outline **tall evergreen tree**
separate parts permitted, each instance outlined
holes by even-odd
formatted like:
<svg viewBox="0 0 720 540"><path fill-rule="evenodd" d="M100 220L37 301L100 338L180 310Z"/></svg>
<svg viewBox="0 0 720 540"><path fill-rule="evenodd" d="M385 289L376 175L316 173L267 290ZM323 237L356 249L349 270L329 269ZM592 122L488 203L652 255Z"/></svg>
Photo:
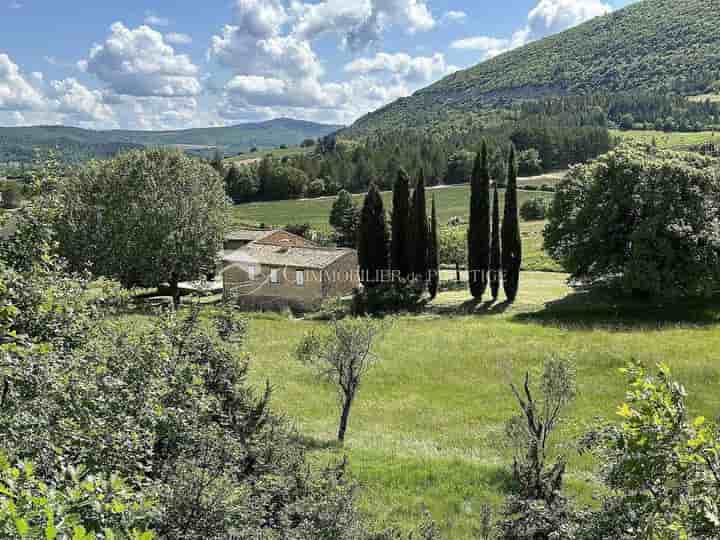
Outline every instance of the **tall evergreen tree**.
<svg viewBox="0 0 720 540"><path fill-rule="evenodd" d="M435 198L433 195L431 206L431 218L429 235L428 256L428 289L432 300L437 296L439 281L439 248L438 227Z"/></svg>
<svg viewBox="0 0 720 540"><path fill-rule="evenodd" d="M502 266L500 239L500 221L499 200L497 183L495 183L493 199L492 224L491 250L490 255L490 287L493 300L497 300L499 294L500 284L500 274Z"/></svg>
<svg viewBox="0 0 720 540"><path fill-rule="evenodd" d="M508 163L508 178L505 199L504 215L502 227L502 253L503 285L508 301L514 301L518 292L522 253L521 238L519 226L517 195L517 164L514 145L511 145Z"/></svg>
<svg viewBox="0 0 720 540"><path fill-rule="evenodd" d="M220 175L225 176L225 168L223 162L223 157L220 149L216 147L214 155L211 161L211 165Z"/></svg>
<svg viewBox="0 0 720 540"><path fill-rule="evenodd" d="M336 231L338 245L342 247L356 247L357 236L359 224L359 212L350 193L345 190L341 190L338 195L332 207L329 219L329 223Z"/></svg>
<svg viewBox="0 0 720 540"><path fill-rule="evenodd" d="M358 256L361 279L365 286L375 286L382 282L389 268L388 243L388 233L384 205L379 191L376 185L372 183L367 194L361 211L358 248Z"/></svg>
<svg viewBox="0 0 720 540"><path fill-rule="evenodd" d="M428 238L427 213L424 172L421 170L413 195L411 246L412 259L411 271L414 279L425 281L427 278L427 260Z"/></svg>
<svg viewBox="0 0 720 540"><path fill-rule="evenodd" d="M471 182L471 189L470 212L468 234L468 264L470 291L474 298L480 301L487 287L490 262L490 180L487 143L483 141L480 152L476 157Z"/></svg>
<svg viewBox="0 0 720 540"><path fill-rule="evenodd" d="M399 277L406 278L410 272L410 259L411 255L410 248L410 178L404 169L400 168L397 173L397 177L393 189L392 229L391 258L392 267L393 271L399 273Z"/></svg>

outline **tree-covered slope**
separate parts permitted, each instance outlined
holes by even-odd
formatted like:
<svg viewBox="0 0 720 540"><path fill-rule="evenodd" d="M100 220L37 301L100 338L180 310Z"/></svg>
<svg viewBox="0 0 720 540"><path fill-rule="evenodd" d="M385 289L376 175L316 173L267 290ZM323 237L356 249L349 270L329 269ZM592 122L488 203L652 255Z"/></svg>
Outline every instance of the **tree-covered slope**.
<svg viewBox="0 0 720 540"><path fill-rule="evenodd" d="M404 126L423 127L433 123L448 121L459 114L491 107L505 106L517 101L551 96L582 95L600 93L651 91L673 92L686 95L720 92L720 0L645 0L626 8L592 20L566 31L503 54L466 70L461 70L410 96L399 100L358 120L346 133L355 135L375 129Z"/></svg>
<svg viewBox="0 0 720 540"><path fill-rule="evenodd" d="M254 147L264 148L298 144L308 138L319 138L335 131L341 126L321 124L284 118L264 122L241 124L235 126L168 131L138 131L118 130L98 131L62 126L0 127L0 161L29 161L36 150L56 149L71 161L79 161L92 157L105 157L117 150L141 146L180 146L187 149L201 151L205 149L219 147L228 155Z"/></svg>

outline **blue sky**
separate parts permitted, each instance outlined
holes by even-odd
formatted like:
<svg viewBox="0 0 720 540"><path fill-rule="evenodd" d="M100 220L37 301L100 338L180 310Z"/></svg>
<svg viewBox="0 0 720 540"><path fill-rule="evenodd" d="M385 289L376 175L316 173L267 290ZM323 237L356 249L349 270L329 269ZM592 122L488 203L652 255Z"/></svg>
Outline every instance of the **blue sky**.
<svg viewBox="0 0 720 540"><path fill-rule="evenodd" d="M64 124L92 128L167 129L224 125L283 116L345 124L370 111L437 80L452 72L623 6L632 0L233 0L194 2L125 0L121 2L26 0L0 0L0 125Z"/></svg>

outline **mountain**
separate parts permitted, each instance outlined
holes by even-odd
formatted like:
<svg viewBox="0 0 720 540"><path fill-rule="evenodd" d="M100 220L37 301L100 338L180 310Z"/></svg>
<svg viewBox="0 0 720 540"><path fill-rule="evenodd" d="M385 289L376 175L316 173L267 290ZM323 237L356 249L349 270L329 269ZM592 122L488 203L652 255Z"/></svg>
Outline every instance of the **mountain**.
<svg viewBox="0 0 720 540"><path fill-rule="evenodd" d="M343 126L321 124L285 118L280 118L264 122L241 124L233 126L167 131L139 131L117 130L99 131L60 126L0 127L0 161L31 161L36 150L45 151L54 148L74 162L94 157L104 157L121 150L146 146L177 146L192 152L211 154L217 145L227 156L255 147L262 148L272 148L282 145L296 145L308 138L317 139L338 130Z"/></svg>
<svg viewBox="0 0 720 540"><path fill-rule="evenodd" d="M631 92L660 92L693 95L720 92L720 0L645 0L621 10L599 17L566 31L503 54L468 69L459 71L429 86L361 118L342 134L352 137L380 129L399 127L425 127L451 121L459 115L508 106L519 101L532 100L546 97Z"/></svg>

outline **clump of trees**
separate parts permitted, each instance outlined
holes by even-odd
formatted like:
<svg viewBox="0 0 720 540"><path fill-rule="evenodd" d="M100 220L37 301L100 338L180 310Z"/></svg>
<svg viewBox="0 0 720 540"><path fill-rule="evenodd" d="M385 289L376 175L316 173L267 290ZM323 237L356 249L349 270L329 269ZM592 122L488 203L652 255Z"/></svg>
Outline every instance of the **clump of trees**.
<svg viewBox="0 0 720 540"><path fill-rule="evenodd" d="M342 247L356 247L360 220L360 213L354 202L351 194L345 190L341 190L333 204L329 218L329 223L335 232L337 244Z"/></svg>
<svg viewBox="0 0 720 540"><path fill-rule="evenodd" d="M588 164L574 167L560 185L548 212L549 222L545 231L545 244L549 254L576 278L597 282L615 282L620 289L633 294L662 297L693 296L707 296L717 291L720 273L720 182L712 159L698 154L667 151L636 145L624 145Z"/></svg>
<svg viewBox="0 0 720 540"><path fill-rule="evenodd" d="M527 200L520 206L520 215L524 221L540 221L545 219L548 205L545 198L539 197L535 197L535 198Z"/></svg>

